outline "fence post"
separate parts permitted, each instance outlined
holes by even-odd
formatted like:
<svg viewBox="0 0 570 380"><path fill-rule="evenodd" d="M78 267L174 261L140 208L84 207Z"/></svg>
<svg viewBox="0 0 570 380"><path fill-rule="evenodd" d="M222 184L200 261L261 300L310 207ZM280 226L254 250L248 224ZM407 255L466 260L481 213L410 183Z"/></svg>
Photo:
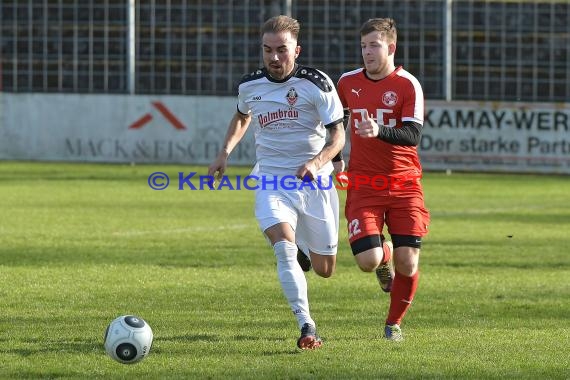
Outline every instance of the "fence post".
<svg viewBox="0 0 570 380"><path fill-rule="evenodd" d="M129 0L128 5L128 56L127 60L128 64L127 72L128 90L129 95L135 94L135 61L136 57L135 50L136 45L135 34L135 0Z"/></svg>
<svg viewBox="0 0 570 380"><path fill-rule="evenodd" d="M444 21L445 25L444 34L444 60L443 64L444 70L444 76L443 80L444 86L444 95L446 101L452 101L452 75L453 59L452 36L453 31L452 14L452 6L453 0L446 0L444 12Z"/></svg>

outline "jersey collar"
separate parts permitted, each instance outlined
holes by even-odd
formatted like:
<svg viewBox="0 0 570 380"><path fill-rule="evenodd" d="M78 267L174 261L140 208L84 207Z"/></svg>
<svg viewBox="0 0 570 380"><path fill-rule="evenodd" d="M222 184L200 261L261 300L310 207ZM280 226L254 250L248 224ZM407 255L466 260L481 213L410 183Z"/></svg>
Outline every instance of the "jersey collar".
<svg viewBox="0 0 570 380"><path fill-rule="evenodd" d="M271 82L278 83L283 83L287 81L292 77L295 76L295 75L299 68L299 66L296 62L294 66L294 67L290 74L284 78L280 80L274 78L270 76L268 72L264 67L263 71L264 70L265 77Z"/></svg>
<svg viewBox="0 0 570 380"><path fill-rule="evenodd" d="M368 76L365 68L363 68L362 73L366 79L371 81L374 82L378 82L394 76L395 76L398 71L402 69L402 66L396 66L396 68L389 74L383 78L379 79L373 79Z"/></svg>

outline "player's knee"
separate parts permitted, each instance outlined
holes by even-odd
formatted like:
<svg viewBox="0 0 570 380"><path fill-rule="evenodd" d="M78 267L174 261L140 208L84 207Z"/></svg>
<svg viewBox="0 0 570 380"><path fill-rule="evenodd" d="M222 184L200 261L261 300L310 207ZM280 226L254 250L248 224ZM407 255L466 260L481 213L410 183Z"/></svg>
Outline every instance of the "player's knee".
<svg viewBox="0 0 570 380"><path fill-rule="evenodd" d="M321 268L314 267L314 269L315 273L321 277L325 278L329 278L333 275L334 271L334 268L331 267Z"/></svg>
<svg viewBox="0 0 570 380"><path fill-rule="evenodd" d="M357 264L360 270L364 272L371 272L375 270L377 268L378 264L377 262L365 261L358 261L357 259Z"/></svg>
<svg viewBox="0 0 570 380"><path fill-rule="evenodd" d="M405 263L400 265L396 264L395 266L395 270L399 273L407 277L411 277L412 276L417 272L418 268L417 262L416 264L410 263Z"/></svg>
<svg viewBox="0 0 570 380"><path fill-rule="evenodd" d="M412 276L418 271L419 255L422 241L420 236L391 234L394 250L394 263L396 271L405 276Z"/></svg>
<svg viewBox="0 0 570 380"><path fill-rule="evenodd" d="M336 264L335 256L326 256L311 254L311 260L314 272L321 277L328 278L332 276L334 272L335 268L335 262Z"/></svg>
<svg viewBox="0 0 570 380"><path fill-rule="evenodd" d="M394 256L394 260L395 270L401 274L405 276L413 276L417 272L419 265L419 249L410 247L400 247L395 249Z"/></svg>
<svg viewBox="0 0 570 380"><path fill-rule="evenodd" d="M360 263L358 263L358 266L361 271L366 272L371 272L377 268L370 265L364 265Z"/></svg>
<svg viewBox="0 0 570 380"><path fill-rule="evenodd" d="M358 266L362 272L371 272L375 270L381 262L382 258L380 249L381 248L375 247L360 253L354 256Z"/></svg>
<svg viewBox="0 0 570 380"><path fill-rule="evenodd" d="M296 260L297 247L296 244L287 240L280 240L273 245L274 253L278 261L285 262L292 262Z"/></svg>

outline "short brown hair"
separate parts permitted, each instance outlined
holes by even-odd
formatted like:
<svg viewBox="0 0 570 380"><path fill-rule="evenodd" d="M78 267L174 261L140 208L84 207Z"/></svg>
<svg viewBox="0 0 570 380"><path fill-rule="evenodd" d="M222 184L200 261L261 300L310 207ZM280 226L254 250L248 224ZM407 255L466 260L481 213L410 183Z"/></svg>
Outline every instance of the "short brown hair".
<svg viewBox="0 0 570 380"><path fill-rule="evenodd" d="M361 27L360 31L360 35L363 36L368 34L372 32L380 32L385 39L390 42L397 42L397 35L396 24L393 18L373 18L365 22Z"/></svg>
<svg viewBox="0 0 570 380"><path fill-rule="evenodd" d="M288 16L282 15L278 15L280 16L275 16L269 19L262 25L261 30L261 34L270 33L290 32L292 37L297 41L300 30L300 25L298 21Z"/></svg>

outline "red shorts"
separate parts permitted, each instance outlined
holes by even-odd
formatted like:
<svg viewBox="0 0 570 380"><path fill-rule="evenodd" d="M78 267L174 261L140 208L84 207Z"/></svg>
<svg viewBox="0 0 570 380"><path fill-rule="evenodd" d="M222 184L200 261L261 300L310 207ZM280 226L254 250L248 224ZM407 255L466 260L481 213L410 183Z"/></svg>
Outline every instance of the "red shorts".
<svg viewBox="0 0 570 380"><path fill-rule="evenodd" d="M366 203L360 202L358 197L350 197L350 193L345 208L345 214L347 221L349 239L350 243L361 238L372 235L381 235L385 223L390 234L415 236L422 237L426 235L430 219L429 213L424 204L423 196L419 195L407 196L406 197L389 195L375 197L372 204L369 199Z"/></svg>

